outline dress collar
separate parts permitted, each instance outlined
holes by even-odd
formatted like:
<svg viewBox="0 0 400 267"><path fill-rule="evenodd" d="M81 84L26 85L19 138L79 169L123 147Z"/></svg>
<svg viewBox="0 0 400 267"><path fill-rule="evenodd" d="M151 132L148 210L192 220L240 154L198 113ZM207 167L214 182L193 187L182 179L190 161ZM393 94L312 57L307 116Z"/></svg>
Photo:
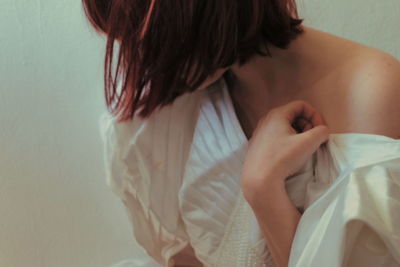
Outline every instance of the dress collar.
<svg viewBox="0 0 400 267"><path fill-rule="evenodd" d="M225 137L231 146L232 150L236 151L242 163L244 162L244 157L248 147L249 142L240 123L235 111L231 97L228 90L229 90L227 83L224 77L222 77L214 84L206 89L207 92L204 96L202 109L200 112L200 116L211 116L210 112L216 112L213 114L218 116L225 133ZM219 136L222 138L224 136Z"/></svg>

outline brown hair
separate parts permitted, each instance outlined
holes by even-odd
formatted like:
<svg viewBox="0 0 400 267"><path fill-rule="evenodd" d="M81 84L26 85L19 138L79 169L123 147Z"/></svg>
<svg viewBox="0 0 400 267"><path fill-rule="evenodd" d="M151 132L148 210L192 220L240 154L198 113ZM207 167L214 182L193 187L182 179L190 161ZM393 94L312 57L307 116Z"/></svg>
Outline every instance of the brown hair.
<svg viewBox="0 0 400 267"><path fill-rule="evenodd" d="M283 49L303 31L301 24L303 20L298 18L295 0L162 0L82 0L85 13L89 21L99 34L107 35L106 52L104 62L104 89L107 108L114 116L118 114L118 121L124 121L132 118L140 107L139 117L146 118L157 108L171 103L179 96L187 92L192 92L210 75L220 68L228 67L238 61L240 66L256 54L270 56L267 43ZM115 40L119 45L118 59L114 80L112 64ZM118 78L122 71L123 77L122 85L118 93ZM267 54L260 50L262 44L266 47Z"/></svg>

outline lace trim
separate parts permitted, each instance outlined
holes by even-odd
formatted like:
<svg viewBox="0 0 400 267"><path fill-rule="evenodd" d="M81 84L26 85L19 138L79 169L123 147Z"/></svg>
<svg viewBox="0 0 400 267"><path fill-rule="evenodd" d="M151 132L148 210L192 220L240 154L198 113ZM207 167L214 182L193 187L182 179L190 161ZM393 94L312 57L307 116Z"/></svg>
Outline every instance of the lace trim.
<svg viewBox="0 0 400 267"><path fill-rule="evenodd" d="M272 257L265 245L265 242L259 242L259 245L263 246L263 248L258 247L251 244L250 239L251 223L253 219L254 215L251 208L244 198L242 191L240 191L231 217L220 245L217 249L214 262L209 266L216 267L275 267Z"/></svg>

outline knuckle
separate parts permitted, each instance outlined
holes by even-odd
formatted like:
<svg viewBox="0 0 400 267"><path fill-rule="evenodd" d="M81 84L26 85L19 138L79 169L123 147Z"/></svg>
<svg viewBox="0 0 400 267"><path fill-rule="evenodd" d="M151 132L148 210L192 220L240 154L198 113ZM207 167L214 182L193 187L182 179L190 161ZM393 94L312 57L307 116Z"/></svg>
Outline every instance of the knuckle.
<svg viewBox="0 0 400 267"><path fill-rule="evenodd" d="M330 133L329 127L325 126L327 125L322 125L321 128L322 133L324 136L328 136Z"/></svg>
<svg viewBox="0 0 400 267"><path fill-rule="evenodd" d="M272 116L278 114L279 112L279 107L273 107L275 108L271 108L265 117L269 116L268 115Z"/></svg>
<svg viewBox="0 0 400 267"><path fill-rule="evenodd" d="M302 100L295 100L292 102L296 105L307 105L308 107L308 103L306 101Z"/></svg>

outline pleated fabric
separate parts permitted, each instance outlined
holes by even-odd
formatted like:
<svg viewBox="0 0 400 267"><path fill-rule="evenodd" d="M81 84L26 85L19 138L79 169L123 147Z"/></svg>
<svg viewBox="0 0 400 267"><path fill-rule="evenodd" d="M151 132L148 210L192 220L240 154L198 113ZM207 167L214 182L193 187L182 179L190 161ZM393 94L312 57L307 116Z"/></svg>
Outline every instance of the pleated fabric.
<svg viewBox="0 0 400 267"><path fill-rule="evenodd" d="M121 123L117 123L115 118L106 113L102 114L99 119L100 131L104 146L104 158L107 183L111 189L123 202L132 226L133 237L149 256L130 260L123 261L124 267L131 262L133 266L174 266L173 256L190 244L180 214L178 203L178 194L182 181L186 160L190 147L197 115L199 95L204 92L193 92L178 97L174 103L158 110L145 120L135 116L133 120Z"/></svg>
<svg viewBox="0 0 400 267"><path fill-rule="evenodd" d="M222 78L204 90L180 96L173 104L156 112L147 121L136 118L130 122L118 123L105 113L100 122L105 151L107 182L124 203L132 224L133 236L148 254L149 258L133 259L131 266L173 266L175 262L174 256L189 246L193 248L193 255L206 266L230 267L275 266L252 209L244 199L240 185L241 173L248 144L246 136L235 113L225 80ZM385 267L400 266L400 201L400 141L380 135L352 133L330 135L327 144L320 147L299 171L286 179L286 189L291 200L302 215L292 246L289 267L349 266L354 267L368 266ZM128 266L128 261L124 261L124 266Z"/></svg>
<svg viewBox="0 0 400 267"><path fill-rule="evenodd" d="M240 185L241 173L248 145L248 141L235 114L234 108L224 79L219 79L217 86L209 88L202 98L190 154L185 168L184 183L179 193L180 206L181 214L186 226L186 231L196 252L197 257L208 266L250 266L274 266L272 259L254 214L244 199ZM304 201L305 181L312 179L314 158L312 158L299 171L287 180L286 188L291 199L299 210L303 209Z"/></svg>

